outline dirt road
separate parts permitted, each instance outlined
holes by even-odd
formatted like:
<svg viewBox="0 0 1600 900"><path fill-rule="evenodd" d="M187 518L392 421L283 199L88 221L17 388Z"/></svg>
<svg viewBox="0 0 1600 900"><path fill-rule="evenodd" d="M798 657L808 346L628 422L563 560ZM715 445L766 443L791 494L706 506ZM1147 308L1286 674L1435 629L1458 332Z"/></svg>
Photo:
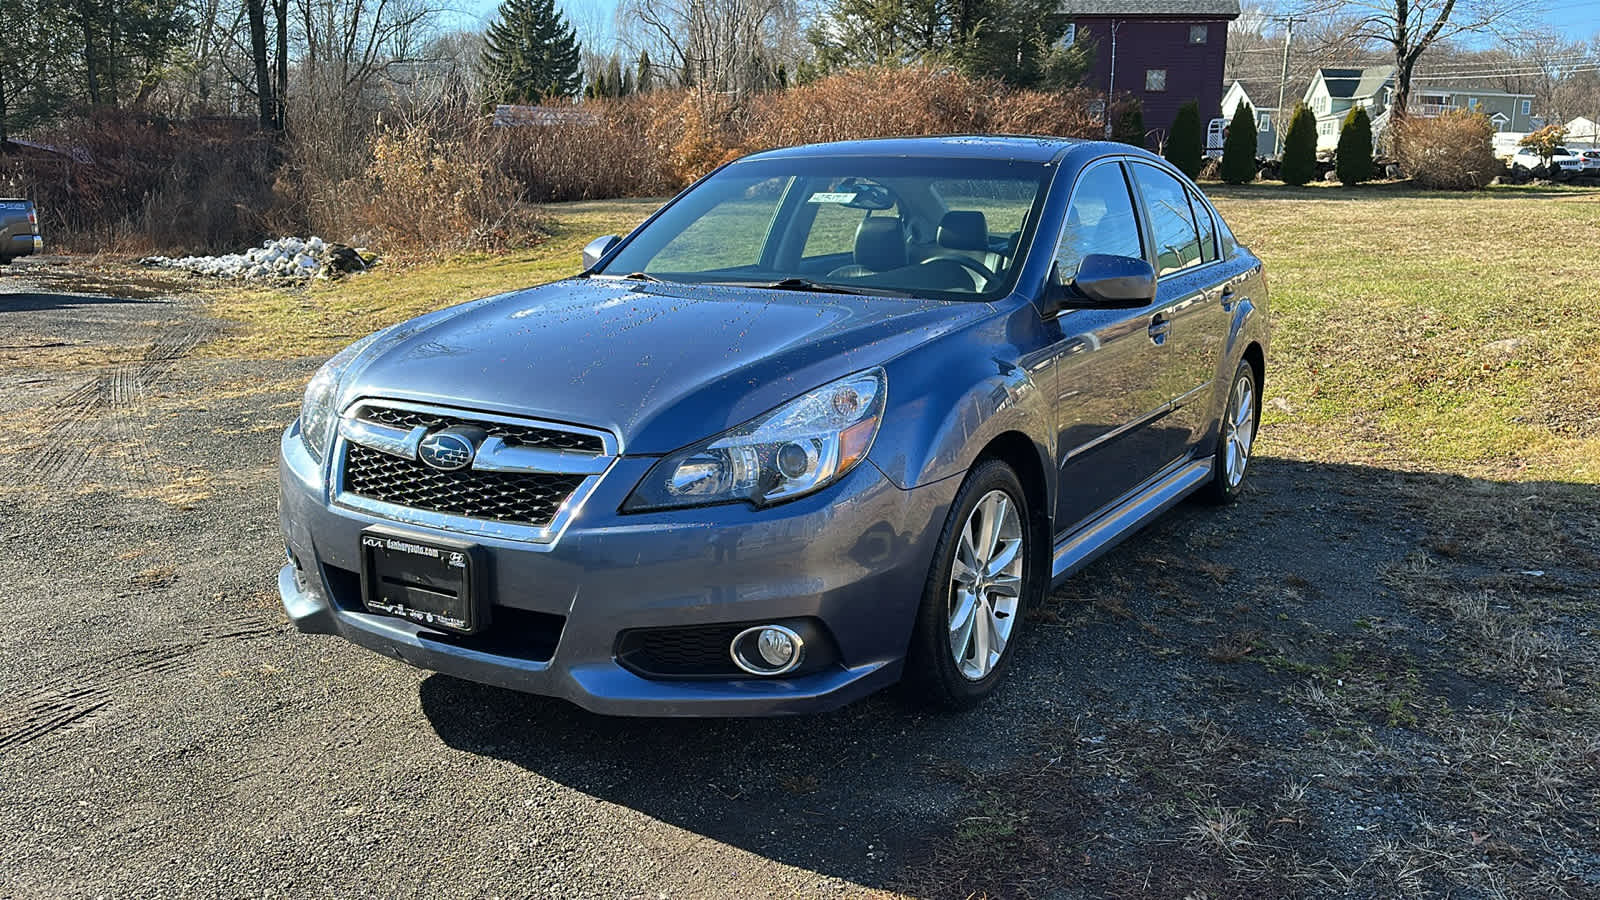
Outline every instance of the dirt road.
<svg viewBox="0 0 1600 900"><path fill-rule="evenodd" d="M602 719L565 705L420 672L331 638L303 636L288 629L276 599L275 446L318 359L247 361L209 357L206 342L225 329L194 302L114 274L35 264L0 273L0 583L0 859L0 896L528 896L683 897L912 894L1030 896L1309 894L1387 896L1399 890L1600 894L1600 756L1595 695L1600 531L1592 488L1499 484L1275 457L1270 431L1251 492L1229 510L1183 507L1064 587L1037 613L1012 680L994 701L967 716L926 717L889 695L817 719L695 722Z"/></svg>

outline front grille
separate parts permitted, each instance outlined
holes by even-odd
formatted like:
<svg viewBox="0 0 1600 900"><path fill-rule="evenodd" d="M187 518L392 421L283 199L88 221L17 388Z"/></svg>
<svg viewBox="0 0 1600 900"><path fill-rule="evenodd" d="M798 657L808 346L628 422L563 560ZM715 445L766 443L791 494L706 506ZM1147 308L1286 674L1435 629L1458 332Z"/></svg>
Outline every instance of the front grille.
<svg viewBox="0 0 1600 900"><path fill-rule="evenodd" d="M606 452L603 442L599 436L524 425L474 419L468 416L457 416L379 406L368 406L360 411L359 417L365 420L407 430L420 426L430 430L454 426L468 426L482 429L490 436L499 437L509 444L545 449L585 452L599 454Z"/></svg>
<svg viewBox="0 0 1600 900"><path fill-rule="evenodd" d="M541 528L550 523L566 500L585 480L582 475L494 472L470 470L443 471L351 442L347 446L344 474L344 490L350 494L404 507L485 520L526 524Z"/></svg>
<svg viewBox="0 0 1600 900"><path fill-rule="evenodd" d="M734 637L746 628L748 624L731 624L718 626L666 627L631 630L623 633L618 640L617 659L626 667L646 677L725 677L742 675L730 657L730 645Z"/></svg>

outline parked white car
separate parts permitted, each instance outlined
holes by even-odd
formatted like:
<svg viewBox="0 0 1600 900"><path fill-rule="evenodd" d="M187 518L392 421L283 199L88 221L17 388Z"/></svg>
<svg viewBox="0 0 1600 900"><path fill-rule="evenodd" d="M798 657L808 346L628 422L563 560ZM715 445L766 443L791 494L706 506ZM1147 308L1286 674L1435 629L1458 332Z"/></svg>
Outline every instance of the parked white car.
<svg viewBox="0 0 1600 900"><path fill-rule="evenodd" d="M1521 169L1532 171L1551 171L1559 169L1561 175L1569 177L1581 173L1585 167L1584 159L1563 147L1558 147L1547 163L1544 157L1531 148L1522 148L1512 157L1511 166L1514 171Z"/></svg>

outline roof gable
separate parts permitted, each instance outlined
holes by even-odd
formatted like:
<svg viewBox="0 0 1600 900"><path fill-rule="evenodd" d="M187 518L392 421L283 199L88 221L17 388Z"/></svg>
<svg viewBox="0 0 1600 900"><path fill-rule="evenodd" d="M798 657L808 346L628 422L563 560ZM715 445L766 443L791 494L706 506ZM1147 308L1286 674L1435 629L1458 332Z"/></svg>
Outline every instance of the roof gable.
<svg viewBox="0 0 1600 900"><path fill-rule="evenodd" d="M1394 66L1378 66L1367 68L1341 68L1325 67L1318 70L1318 76L1331 97L1342 99L1356 99L1372 96L1379 92L1392 78Z"/></svg>

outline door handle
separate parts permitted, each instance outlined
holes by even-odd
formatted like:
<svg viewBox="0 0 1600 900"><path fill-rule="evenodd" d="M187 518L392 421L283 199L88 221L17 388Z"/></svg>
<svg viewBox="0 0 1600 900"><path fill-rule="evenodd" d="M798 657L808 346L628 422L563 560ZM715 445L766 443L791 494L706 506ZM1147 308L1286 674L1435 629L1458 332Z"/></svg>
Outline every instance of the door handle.
<svg viewBox="0 0 1600 900"><path fill-rule="evenodd" d="M1234 290L1230 287L1224 287L1220 295L1220 302L1221 308L1225 311L1231 311L1236 301L1236 296Z"/></svg>
<svg viewBox="0 0 1600 900"><path fill-rule="evenodd" d="M1170 320L1158 313L1152 320L1147 330L1149 336L1153 343L1159 346L1164 343L1171 326Z"/></svg>

